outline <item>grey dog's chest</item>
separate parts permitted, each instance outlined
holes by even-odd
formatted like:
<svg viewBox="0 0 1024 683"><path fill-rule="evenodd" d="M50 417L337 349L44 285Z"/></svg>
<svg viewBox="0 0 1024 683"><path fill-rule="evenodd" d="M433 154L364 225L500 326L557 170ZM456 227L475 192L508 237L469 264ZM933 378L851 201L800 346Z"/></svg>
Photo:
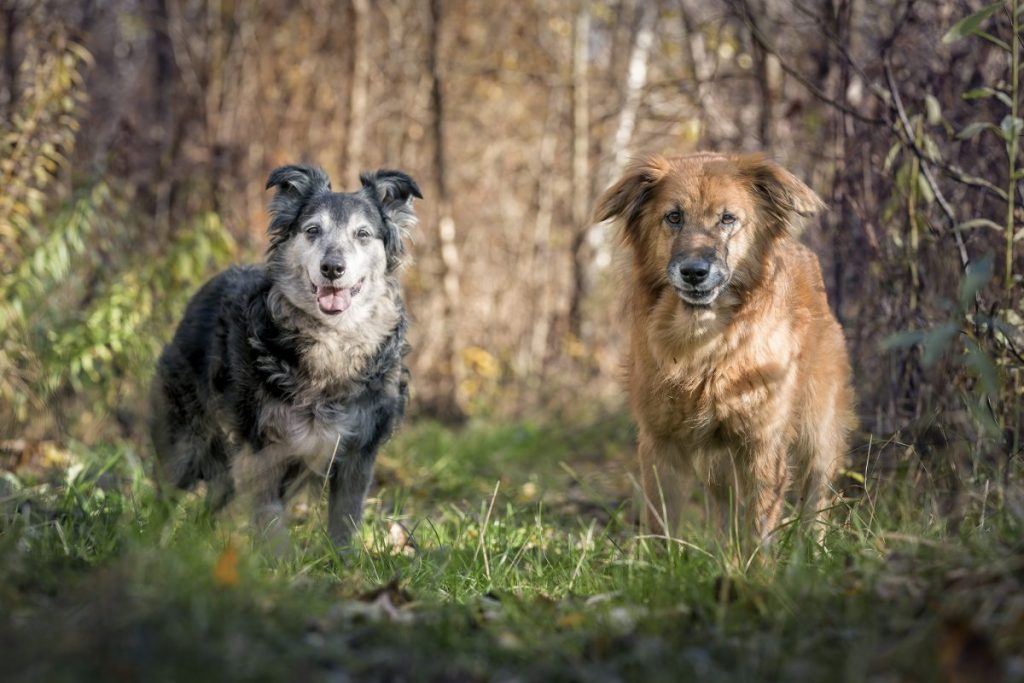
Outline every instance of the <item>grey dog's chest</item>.
<svg viewBox="0 0 1024 683"><path fill-rule="evenodd" d="M350 437L354 434L360 421L359 406L337 402L320 402L305 404L297 404L271 401L263 406L260 415L260 426L266 440L282 444L291 457L301 461L310 469L322 475L326 474L335 451Z"/></svg>

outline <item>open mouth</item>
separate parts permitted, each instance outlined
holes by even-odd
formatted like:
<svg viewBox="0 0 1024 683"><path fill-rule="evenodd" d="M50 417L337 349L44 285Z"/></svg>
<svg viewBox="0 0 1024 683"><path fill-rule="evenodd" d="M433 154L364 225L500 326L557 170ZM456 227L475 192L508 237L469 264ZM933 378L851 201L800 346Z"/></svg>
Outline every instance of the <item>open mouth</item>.
<svg viewBox="0 0 1024 683"><path fill-rule="evenodd" d="M714 301L719 292L719 286L705 289L689 289L685 290L676 288L678 295L687 303L696 306L708 306Z"/></svg>
<svg viewBox="0 0 1024 683"><path fill-rule="evenodd" d="M318 285L311 283L312 291L315 294L320 311L327 315L337 315L342 313L350 307L353 297L359 294L364 283L363 278L353 286L345 288L322 285Z"/></svg>

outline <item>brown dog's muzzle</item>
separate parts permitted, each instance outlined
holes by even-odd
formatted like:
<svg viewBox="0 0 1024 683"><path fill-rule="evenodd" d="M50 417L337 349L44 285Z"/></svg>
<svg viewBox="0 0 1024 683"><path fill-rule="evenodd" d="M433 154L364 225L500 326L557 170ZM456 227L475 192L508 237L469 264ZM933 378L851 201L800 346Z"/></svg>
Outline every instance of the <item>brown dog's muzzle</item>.
<svg viewBox="0 0 1024 683"><path fill-rule="evenodd" d="M685 302L697 306L709 306L721 292L728 280L729 274L728 267L713 248L706 248L695 251L680 252L673 255L668 265L667 277L670 283Z"/></svg>

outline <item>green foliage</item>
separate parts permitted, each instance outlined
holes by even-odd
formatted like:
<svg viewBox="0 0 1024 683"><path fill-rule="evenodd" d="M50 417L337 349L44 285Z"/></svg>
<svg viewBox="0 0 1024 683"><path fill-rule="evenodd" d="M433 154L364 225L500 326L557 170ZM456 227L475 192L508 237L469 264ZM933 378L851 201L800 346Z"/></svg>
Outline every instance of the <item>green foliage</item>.
<svg viewBox="0 0 1024 683"><path fill-rule="evenodd" d="M102 178L82 185L68 198L58 182L75 141L77 109L84 99L81 70L91 61L83 47L68 41L40 54L35 62L27 60L23 68L32 84L19 100L19 109L1 129L4 153L0 168L5 192L0 197L0 253L4 263L0 283L0 424L13 432L31 424L38 428L61 407L55 399L67 387L78 393L76 399L94 399L76 407L101 414L143 383L159 346L159 336L183 306L188 294L214 267L224 263L234 246L216 214L201 214L178 231L173 242L158 253L146 253L150 247L138 239L149 217L135 215Z"/></svg>
<svg viewBox="0 0 1024 683"><path fill-rule="evenodd" d="M44 370L31 338L36 333L28 319L45 283L59 280L69 272L72 257L82 253L92 214L89 201L76 205L49 231L46 224L47 193L53 189L59 171L65 166L78 128L76 114L85 98L82 69L92 60L86 50L57 32L52 48L27 54L21 69L28 85L11 117L0 120L0 185L5 189L0 195L0 256L4 265L0 279L0 400L18 422L26 420L30 406L36 411L42 408L47 389L42 386Z"/></svg>
<svg viewBox="0 0 1024 683"><path fill-rule="evenodd" d="M77 391L88 385L104 385L102 370L134 369L150 367L162 343L154 332L166 328L158 323L177 318L194 286L209 273L211 266L222 265L232 250L232 242L216 214L204 214L184 230L168 251L155 261L129 262L126 268L104 284L81 317L74 317L64 329L52 331L48 337L51 368L66 368L66 375L61 370L50 380L55 384L66 378Z"/></svg>
<svg viewBox="0 0 1024 683"><path fill-rule="evenodd" d="M917 245L923 237L921 227L929 222L924 206L936 203L935 181L926 182L922 166L943 170L947 177L984 196L970 210L1001 200L1005 203L1005 219L1001 222L985 216L959 217L946 201L941 208L950 222L965 267L960 277L956 303L945 306L946 313L931 317L928 328L891 334L881 345L885 351L920 346L922 364L928 369L952 352L958 376L953 385L960 386L964 374L972 378L964 394L967 408L983 431L992 436L1003 435L1011 451L1020 444L1020 376L1024 369L1019 349L1024 336L1020 328L1018 285L1021 275L1015 271L1014 244L1017 235L1016 200L1021 173L1017 168L1019 140L1024 129L1024 121L1018 116L1019 82L1019 34L1017 0L1010 0L1011 32L1008 42L986 32L982 27L1007 3L994 2L954 24L942 39L947 45L965 38L979 38L995 46L1008 57L1008 77L961 92L961 99L970 103L972 119L956 128L945 120L936 97L928 92L924 98L924 112L908 115L904 127L908 139L897 142L886 157L885 170L896 168L894 175L897 191L884 216L890 224L894 242L906 251L905 265L912 283L911 307L917 310L920 285ZM978 144L994 135L1002 142L1005 152L1005 179L976 177L958 166L954 154L938 145L935 127L959 150L964 142ZM972 260L962 238L963 230L991 229L1003 233L1005 249L1001 288L990 287L995 271L992 253ZM1007 110L998 124L974 113L997 102ZM902 212L908 217L905 227L896 219ZM912 152L897 163L906 147Z"/></svg>
<svg viewBox="0 0 1024 683"><path fill-rule="evenodd" d="M925 367L932 367L948 354L952 354L955 361L975 378L967 406L980 426L990 435L997 436L1001 433L998 420L991 407L992 403L999 400L1004 389L1000 371L987 341L996 325L1008 330L1015 328L999 318L975 311L974 305L979 294L993 277L993 259L989 256L969 265L960 283L958 299L951 312L952 317L927 329L901 332L889 336L880 344L884 351L920 346L921 360Z"/></svg>
<svg viewBox="0 0 1024 683"><path fill-rule="evenodd" d="M31 409L50 408L49 401L65 385L78 392L95 391L97 409L117 403L115 393L122 390L121 377L130 371L133 386L141 383L152 364L170 320L179 315L190 292L212 268L223 264L234 248L217 215L205 214L183 229L165 253L153 258L129 251L126 243L133 225L115 211L107 186L100 182L54 216L42 215L40 222L51 221L47 236L33 249L23 255L14 272L0 280L0 324L4 326L3 359L9 369L0 388L0 392L12 405L14 423L28 422ZM96 253L96 237L102 224L104 238L117 245L108 254ZM109 258L105 268L91 261Z"/></svg>
<svg viewBox="0 0 1024 683"><path fill-rule="evenodd" d="M27 87L20 95L17 108L10 117L0 118L0 206L0 256L6 264L27 245L41 238L36 222L47 204L47 192L53 185L60 170L66 167L78 127L77 116L85 99L83 71L93 61L86 49L58 30L47 47L40 50L32 49L21 64L21 76Z"/></svg>
<svg viewBox="0 0 1024 683"><path fill-rule="evenodd" d="M942 42L946 44L952 43L969 36L976 36L982 33L980 26L996 12L1001 7L1005 4L1003 0L998 0L992 3L960 20L942 37Z"/></svg>

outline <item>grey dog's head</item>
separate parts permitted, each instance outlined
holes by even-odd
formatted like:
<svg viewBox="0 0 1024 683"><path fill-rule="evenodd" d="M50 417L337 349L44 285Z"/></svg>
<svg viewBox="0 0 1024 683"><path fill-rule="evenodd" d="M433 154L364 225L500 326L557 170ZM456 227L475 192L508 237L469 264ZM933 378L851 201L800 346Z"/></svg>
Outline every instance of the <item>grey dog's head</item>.
<svg viewBox="0 0 1024 683"><path fill-rule="evenodd" d="M290 165L273 170L267 182L267 188L275 187L277 191L269 206L272 220L268 229L271 240L268 259L275 284L295 307L329 324L336 325L359 324L369 312L370 304L386 291L386 278L400 266L404 254L403 235L417 224L411 201L422 196L416 182L404 172L384 169L360 174L362 187L358 192L344 193L332 192L329 178L321 168Z"/></svg>

